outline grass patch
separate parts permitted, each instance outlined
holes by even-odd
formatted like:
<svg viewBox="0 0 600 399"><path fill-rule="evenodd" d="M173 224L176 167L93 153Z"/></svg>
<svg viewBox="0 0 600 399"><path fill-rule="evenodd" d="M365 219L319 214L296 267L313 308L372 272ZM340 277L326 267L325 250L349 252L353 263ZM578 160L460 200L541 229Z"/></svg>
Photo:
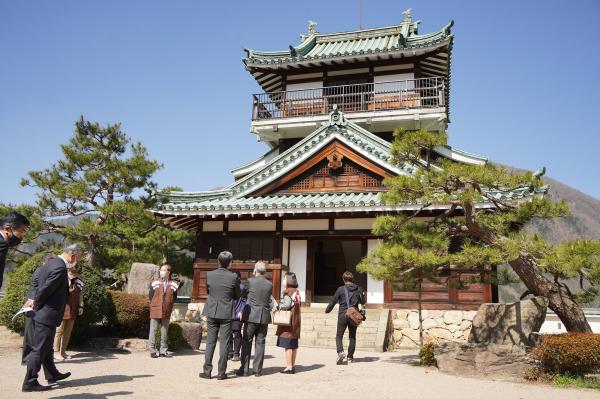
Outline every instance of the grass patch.
<svg viewBox="0 0 600 399"><path fill-rule="evenodd" d="M553 381L556 386L561 387L567 387L574 386L580 388L587 388L600 390L600 378L594 377L584 377L564 375L556 375Z"/></svg>

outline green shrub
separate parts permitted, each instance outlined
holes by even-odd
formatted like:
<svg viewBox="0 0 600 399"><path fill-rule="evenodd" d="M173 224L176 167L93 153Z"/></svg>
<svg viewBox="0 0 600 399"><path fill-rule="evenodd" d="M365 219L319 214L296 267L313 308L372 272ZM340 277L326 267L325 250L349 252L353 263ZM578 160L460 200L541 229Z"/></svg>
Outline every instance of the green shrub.
<svg viewBox="0 0 600 399"><path fill-rule="evenodd" d="M115 311L113 320L111 320L111 328L113 332L119 336L126 337L148 337L150 320L149 315L149 301L147 296L139 294L133 294L117 291L110 291Z"/></svg>
<svg viewBox="0 0 600 399"><path fill-rule="evenodd" d="M436 366L437 364L434 354L435 345L432 341L424 344L420 350L419 354L420 360L420 364L424 366Z"/></svg>
<svg viewBox="0 0 600 399"><path fill-rule="evenodd" d="M556 375L554 373L546 372L542 370L538 367L534 367L530 368L524 368L524 379L531 381L536 381L549 382L553 381Z"/></svg>
<svg viewBox="0 0 600 399"><path fill-rule="evenodd" d="M101 274L98 270L89 268L86 264L82 264L82 279L84 283L83 295L84 299L84 311L83 315L77 317L72 335L71 341L75 343L79 342L86 337L98 335L96 330L100 329L103 330L114 316L114 307L109 292L103 282Z"/></svg>
<svg viewBox="0 0 600 399"><path fill-rule="evenodd" d="M27 299L27 295L33 272L42 265L43 253L39 253L32 256L21 264L14 270L9 273L10 281L5 291L5 295L0 302L0 324L4 325L12 331L22 334L24 329L25 316L21 315L12 321L13 316L22 306Z"/></svg>
<svg viewBox="0 0 600 399"><path fill-rule="evenodd" d="M183 329L179 324L175 323L170 323L168 330L167 345L169 351L175 351L179 349L184 340L183 335ZM156 331L156 338L155 342L156 348L160 348L160 341L161 337L160 328L160 324Z"/></svg>
<svg viewBox="0 0 600 399"><path fill-rule="evenodd" d="M548 372L581 376L600 370L600 334L586 333L565 333L567 334L549 335L542 336L541 342L533 349L532 354L533 358L539 362L541 370Z"/></svg>
<svg viewBox="0 0 600 399"><path fill-rule="evenodd" d="M574 386L580 388L584 388L595 389L600 390L600 378L575 376L558 375L553 379L554 385L561 387L565 387Z"/></svg>

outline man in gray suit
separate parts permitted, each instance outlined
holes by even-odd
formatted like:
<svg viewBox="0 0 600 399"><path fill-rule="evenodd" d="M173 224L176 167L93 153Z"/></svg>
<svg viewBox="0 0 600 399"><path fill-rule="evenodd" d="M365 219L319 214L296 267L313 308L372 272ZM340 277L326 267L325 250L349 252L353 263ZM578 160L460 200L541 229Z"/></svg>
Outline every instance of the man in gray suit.
<svg viewBox="0 0 600 399"><path fill-rule="evenodd" d="M203 367L203 371L198 375L202 378L210 379L212 371L212 361L218 337L220 348L217 379L222 380L227 378L226 372L228 357L228 349L231 338L231 320L233 316L234 306L234 301L240 297L240 280L236 274L228 270L233 257L229 251L224 251L219 254L218 259L219 267L215 270L207 272L207 284L208 298L202 314L207 317L207 340L205 352L205 362Z"/></svg>
<svg viewBox="0 0 600 399"><path fill-rule="evenodd" d="M236 371L236 375L241 376L249 376L249 363L252 347L252 342L255 338L255 354L253 364L253 371L255 376L260 377L262 373L265 350L266 337L268 329L268 325L271 321L272 295L273 284L265 278L266 266L264 262L256 262L254 270L255 277L248 279L247 289L245 287L243 296L247 298L247 305L243 317L246 322L243 331L241 364L240 368Z"/></svg>

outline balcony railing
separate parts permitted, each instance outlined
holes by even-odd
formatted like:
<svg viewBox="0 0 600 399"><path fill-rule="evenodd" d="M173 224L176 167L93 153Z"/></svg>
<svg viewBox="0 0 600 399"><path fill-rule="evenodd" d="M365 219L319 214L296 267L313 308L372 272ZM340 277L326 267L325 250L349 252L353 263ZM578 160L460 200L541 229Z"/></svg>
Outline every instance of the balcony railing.
<svg viewBox="0 0 600 399"><path fill-rule="evenodd" d="M395 110L400 109L441 107L445 105L445 77L431 77L425 78L406 80L334 86L300 90L253 94L253 120L264 120L324 115L331 112L335 103L341 111L349 113L358 112Z"/></svg>

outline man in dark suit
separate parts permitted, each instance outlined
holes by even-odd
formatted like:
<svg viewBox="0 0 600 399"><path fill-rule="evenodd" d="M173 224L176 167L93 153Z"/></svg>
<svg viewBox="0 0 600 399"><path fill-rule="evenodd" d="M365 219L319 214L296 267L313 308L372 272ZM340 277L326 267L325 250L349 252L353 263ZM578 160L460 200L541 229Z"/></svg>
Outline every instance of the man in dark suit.
<svg viewBox="0 0 600 399"><path fill-rule="evenodd" d="M34 333L32 349L27 358L27 372L22 387L22 391L44 391L50 389L50 386L44 386L38 383L38 374L42 365L45 367L47 381L51 384L69 377L71 373L61 373L55 368L52 345L56 330L61 323L68 294L68 288L67 265L74 266L81 260L83 250L78 245L74 244L65 248L63 253L57 257L49 260L40 270L38 276L38 285L34 296L33 307L35 314L33 318L34 326Z"/></svg>
<svg viewBox="0 0 600 399"><path fill-rule="evenodd" d="M207 272L207 284L208 298L202 314L207 317L207 340L205 352L205 362L200 377L210 379L212 371L212 361L215 349L217 338L219 338L220 354L218 365L218 372L217 379L222 380L227 378L226 374L228 355L228 349L231 338L231 321L234 309L234 301L240 297L240 280L235 273L227 270L234 256L229 251L224 251L219 254L218 259L218 269Z"/></svg>
<svg viewBox="0 0 600 399"><path fill-rule="evenodd" d="M0 219L0 288L2 287L4 270L6 261L6 259L9 248L14 247L20 244L30 223L28 219L22 214L12 211Z"/></svg>
<svg viewBox="0 0 600 399"><path fill-rule="evenodd" d="M34 332L34 322L33 320L34 312L27 312L25 319L22 354L22 364L26 364L27 358L32 349ZM36 269L32 275L27 297L28 298L23 307L32 307L39 282L39 274L42 266L55 256L53 253L46 253L43 258L41 266ZM44 370L47 378L50 375L46 369Z"/></svg>
<svg viewBox="0 0 600 399"><path fill-rule="evenodd" d="M246 322L244 327L241 363L240 368L236 371L236 375L241 376L249 376L249 364L253 340L256 339L255 344L255 352L253 364L253 369L254 375L258 377L262 375L263 364L265 352L266 337L268 329L268 325L271 321L272 297L272 292L273 284L265 278L266 266L264 262L256 262L254 270L255 277L248 279L247 287L244 291L244 296L247 297L247 305L243 318Z"/></svg>

